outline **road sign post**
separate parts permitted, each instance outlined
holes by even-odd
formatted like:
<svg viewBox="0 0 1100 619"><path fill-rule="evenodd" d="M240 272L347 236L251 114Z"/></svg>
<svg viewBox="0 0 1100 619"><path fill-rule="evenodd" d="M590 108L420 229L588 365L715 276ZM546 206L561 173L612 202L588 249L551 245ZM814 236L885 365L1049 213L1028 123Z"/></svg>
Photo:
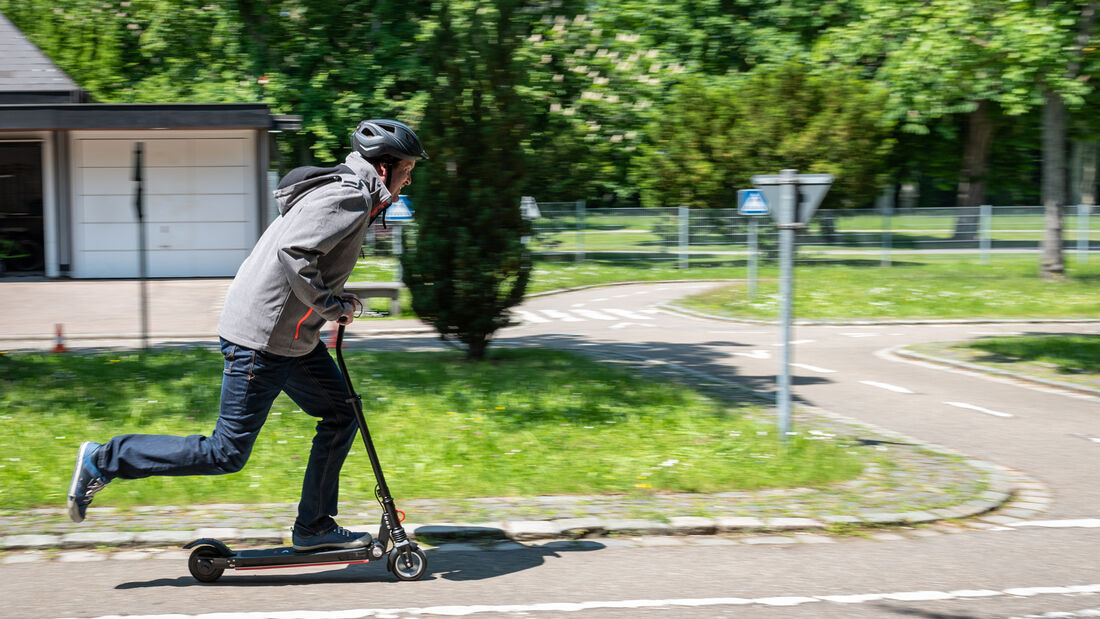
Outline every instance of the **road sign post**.
<svg viewBox="0 0 1100 619"><path fill-rule="evenodd" d="M782 351L777 381L777 396L778 428L781 440L786 440L790 433L791 383L790 365L792 356L791 333L794 277L793 268L796 229L805 227L833 181L833 176L825 174L797 174L797 170L785 169L778 175L757 175L752 177L752 182L764 195L768 203L777 205L771 214L779 230L780 272L780 305L779 324L781 336Z"/></svg>
<svg viewBox="0 0 1100 619"><path fill-rule="evenodd" d="M757 222L755 216L769 214L770 210L766 197L760 189L738 190L738 213L748 216L748 248L749 252L748 261L748 296L750 301L754 300L757 287L757 269L758 253Z"/></svg>

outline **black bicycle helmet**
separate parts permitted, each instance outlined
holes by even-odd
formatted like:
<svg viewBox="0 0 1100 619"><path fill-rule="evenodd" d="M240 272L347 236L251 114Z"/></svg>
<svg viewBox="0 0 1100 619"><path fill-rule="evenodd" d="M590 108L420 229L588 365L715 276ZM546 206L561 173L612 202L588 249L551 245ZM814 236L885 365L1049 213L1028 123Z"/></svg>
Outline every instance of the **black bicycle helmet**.
<svg viewBox="0 0 1100 619"><path fill-rule="evenodd" d="M429 159L415 133L406 125L398 121L386 119L363 120L351 135L351 144L353 149L367 160L388 156L400 159Z"/></svg>

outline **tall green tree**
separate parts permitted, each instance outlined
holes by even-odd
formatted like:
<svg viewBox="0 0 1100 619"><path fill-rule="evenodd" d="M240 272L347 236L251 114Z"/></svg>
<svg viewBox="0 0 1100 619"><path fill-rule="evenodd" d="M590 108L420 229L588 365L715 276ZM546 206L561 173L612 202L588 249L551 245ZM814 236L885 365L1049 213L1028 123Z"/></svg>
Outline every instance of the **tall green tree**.
<svg viewBox="0 0 1100 619"><path fill-rule="evenodd" d="M425 33L433 78L420 132L433 159L416 172L425 188L417 203L418 234L411 250L403 255L404 279L410 290L415 313L433 325L443 338L461 341L470 359L482 359L494 333L510 321L509 309L522 301L531 270L531 256L520 240L530 228L520 215L520 189L524 174L520 147L528 128L527 109L515 88L524 68L516 63L516 51L530 31L529 15L542 4L512 0L441 0Z"/></svg>
<svg viewBox="0 0 1100 619"><path fill-rule="evenodd" d="M642 191L643 203L649 206L689 205L695 207L729 208L736 204L736 190L751 186L752 174L775 173L784 168L833 174L837 180L826 198L833 207L861 206L874 199L883 181L882 171L892 146L891 127L881 115L886 91L843 70L821 75L812 73L804 63L790 62L775 67L759 67L750 73L726 78L689 78L673 90L674 103L662 110L645 132L648 137L633 177Z"/></svg>

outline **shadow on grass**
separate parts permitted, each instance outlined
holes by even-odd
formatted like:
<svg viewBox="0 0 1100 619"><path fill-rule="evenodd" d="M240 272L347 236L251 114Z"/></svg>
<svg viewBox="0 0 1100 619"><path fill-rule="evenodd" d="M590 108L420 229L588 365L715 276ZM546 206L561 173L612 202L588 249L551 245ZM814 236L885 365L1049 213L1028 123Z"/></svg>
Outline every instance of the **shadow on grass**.
<svg viewBox="0 0 1100 619"><path fill-rule="evenodd" d="M1030 331L1020 336L989 338L971 343L968 348L973 351L980 351L974 360L981 363L1001 365L1008 365L1020 362L1046 362L1054 365L1054 371L1063 374L1100 373L1100 335L1054 333Z"/></svg>

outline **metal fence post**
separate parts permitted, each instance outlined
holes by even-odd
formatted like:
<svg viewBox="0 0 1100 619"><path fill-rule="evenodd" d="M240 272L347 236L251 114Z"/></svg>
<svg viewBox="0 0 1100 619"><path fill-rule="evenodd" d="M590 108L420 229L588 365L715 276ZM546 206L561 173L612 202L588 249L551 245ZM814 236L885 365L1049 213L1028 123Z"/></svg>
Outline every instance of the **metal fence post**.
<svg viewBox="0 0 1100 619"><path fill-rule="evenodd" d="M880 265L886 267L891 266L892 230L891 232L892 214L892 200L887 199L885 196L880 197L881 202L882 222L881 229L882 249Z"/></svg>
<svg viewBox="0 0 1100 619"><path fill-rule="evenodd" d="M754 300L756 294L757 288L758 232L757 218L749 215L748 220L748 273L749 277L748 286L748 295L750 301Z"/></svg>
<svg viewBox="0 0 1100 619"><path fill-rule="evenodd" d="M982 204L979 208L979 247L981 254L981 264L988 264L990 260L991 236L991 206Z"/></svg>
<svg viewBox="0 0 1100 619"><path fill-rule="evenodd" d="M687 252L690 242L689 217L689 207L685 206L678 206L678 213L679 235L679 269L688 269L688 256Z"/></svg>
<svg viewBox="0 0 1100 619"><path fill-rule="evenodd" d="M1088 256L1090 243L1089 240L1089 218L1091 210L1091 205L1085 204L1077 204L1078 218L1078 239L1077 244L1080 264L1086 264L1088 261Z"/></svg>
<svg viewBox="0 0 1100 619"><path fill-rule="evenodd" d="M575 253L575 262L583 262L585 258L584 228L585 226L585 200L577 200L576 205L577 237Z"/></svg>

